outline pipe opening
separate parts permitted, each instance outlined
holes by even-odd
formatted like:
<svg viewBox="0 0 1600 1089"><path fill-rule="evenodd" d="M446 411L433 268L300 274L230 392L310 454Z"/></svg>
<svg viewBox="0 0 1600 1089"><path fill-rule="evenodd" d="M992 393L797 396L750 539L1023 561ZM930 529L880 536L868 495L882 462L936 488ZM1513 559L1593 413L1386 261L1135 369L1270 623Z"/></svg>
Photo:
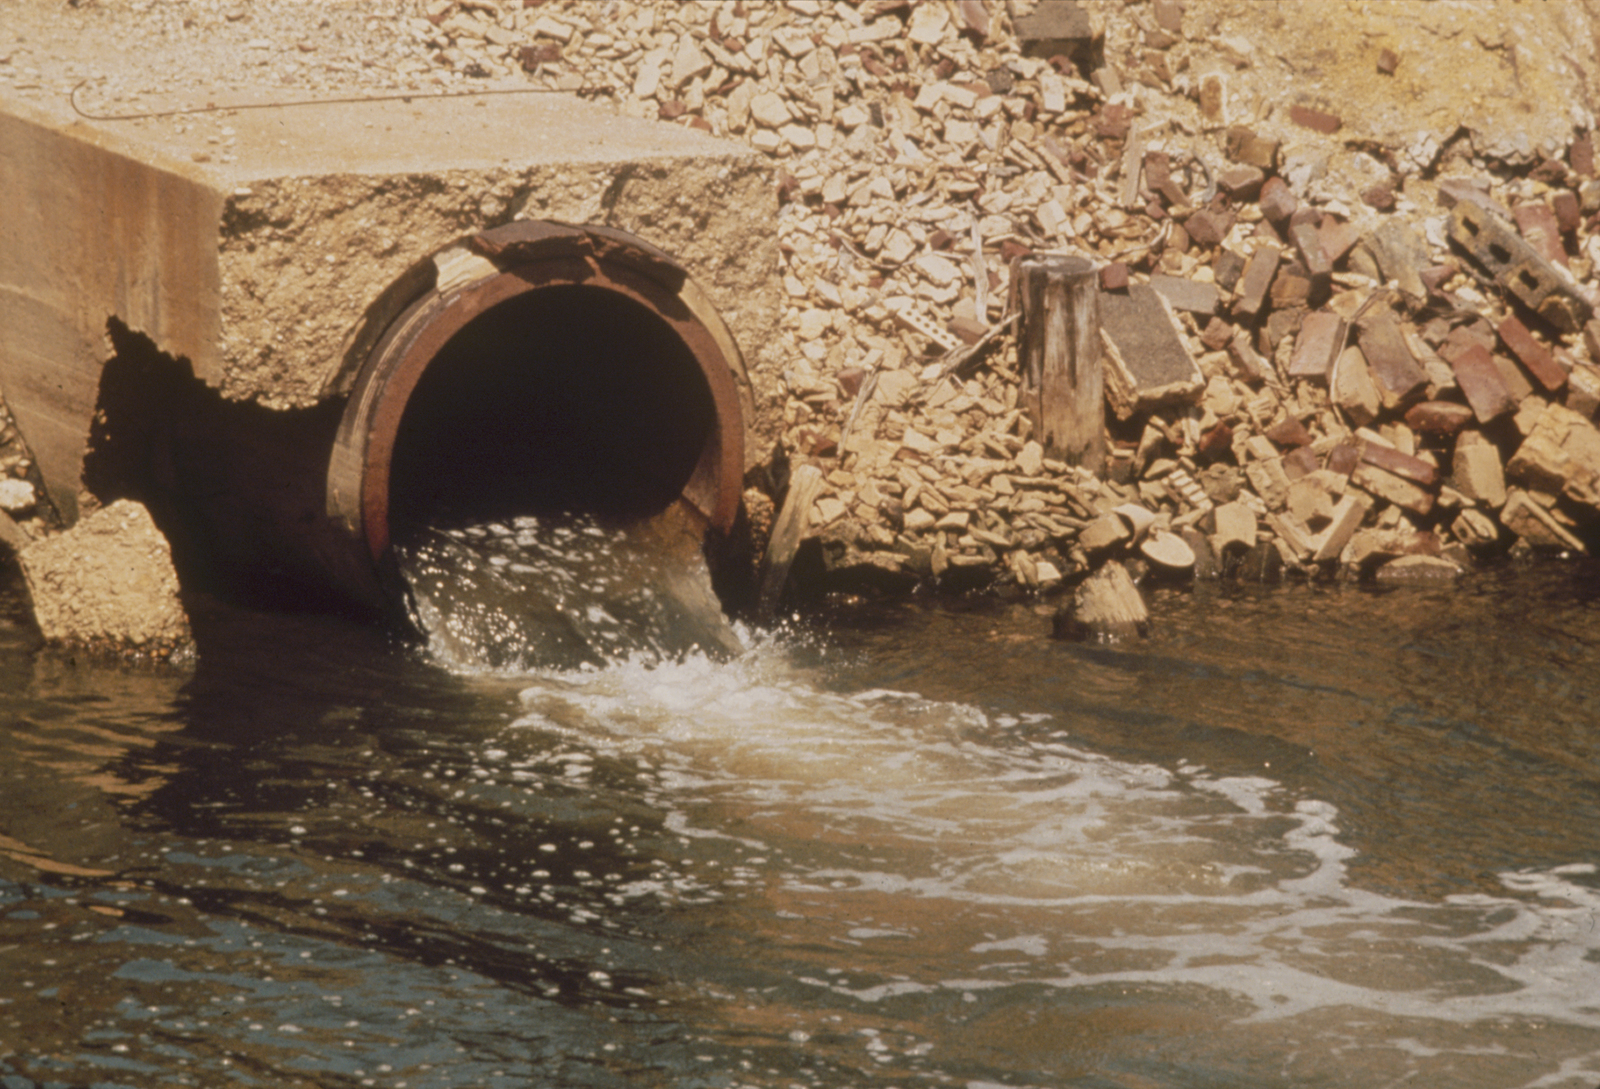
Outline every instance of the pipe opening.
<svg viewBox="0 0 1600 1089"><path fill-rule="evenodd" d="M604 288L580 284L554 284L516 295L492 306L466 323L431 357L405 404L390 460L388 505L391 536L399 538L419 528L533 514L581 511L609 521L630 522L658 514L683 493L714 436L718 416L710 388L692 351L658 313L636 300Z"/></svg>

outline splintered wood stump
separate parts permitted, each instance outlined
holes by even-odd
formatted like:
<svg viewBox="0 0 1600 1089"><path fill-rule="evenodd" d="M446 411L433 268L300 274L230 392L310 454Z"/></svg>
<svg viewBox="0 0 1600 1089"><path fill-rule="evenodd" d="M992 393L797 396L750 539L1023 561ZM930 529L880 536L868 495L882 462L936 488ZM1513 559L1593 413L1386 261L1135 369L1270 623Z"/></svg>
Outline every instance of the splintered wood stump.
<svg viewBox="0 0 1600 1089"><path fill-rule="evenodd" d="M785 500L775 523L762 565L758 606L758 614L764 620L774 616L794 558L808 526L812 507L824 483L824 476L817 467L806 465L796 469L791 476Z"/></svg>
<svg viewBox="0 0 1600 1089"><path fill-rule="evenodd" d="M1078 641L1121 641L1143 636L1149 631L1149 615L1139 591L1126 569L1112 560L1078 586L1071 605L1058 611L1053 618L1053 632L1056 638Z"/></svg>
<svg viewBox="0 0 1600 1089"><path fill-rule="evenodd" d="M1100 473L1105 459L1103 392L1098 284L1094 264L1085 258L1051 256L1021 259L1017 265L1020 311L1019 361L1023 384L1023 399L1036 435L1048 456Z"/></svg>

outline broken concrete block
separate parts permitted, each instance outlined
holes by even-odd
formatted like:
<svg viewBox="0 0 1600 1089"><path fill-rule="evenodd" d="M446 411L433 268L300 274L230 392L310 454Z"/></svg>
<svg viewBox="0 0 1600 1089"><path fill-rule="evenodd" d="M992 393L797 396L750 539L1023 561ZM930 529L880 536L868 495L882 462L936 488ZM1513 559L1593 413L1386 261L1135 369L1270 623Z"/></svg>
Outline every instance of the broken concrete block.
<svg viewBox="0 0 1600 1089"><path fill-rule="evenodd" d="M1106 513L1097 518L1080 531L1078 540L1081 547L1090 554L1105 551L1120 544L1131 536L1131 532L1124 520L1113 513Z"/></svg>
<svg viewBox="0 0 1600 1089"><path fill-rule="evenodd" d="M1331 311L1315 311L1305 316L1296 339L1288 370L1289 377L1326 381L1343 341L1345 326L1343 319Z"/></svg>
<svg viewBox="0 0 1600 1089"><path fill-rule="evenodd" d="M1575 287L1562 278L1559 272L1505 222L1472 201L1461 201L1451 212L1450 237L1525 305L1564 333L1576 333L1590 319L1591 307Z"/></svg>
<svg viewBox="0 0 1600 1089"><path fill-rule="evenodd" d="M1245 467L1245 473L1255 493L1269 509L1280 509L1284 506L1290 482L1282 466L1281 459L1275 457L1265 460L1254 461Z"/></svg>
<svg viewBox="0 0 1600 1089"><path fill-rule="evenodd" d="M1560 227L1551 208L1542 201L1520 202L1513 210L1513 218L1524 240L1546 261L1553 265L1566 266L1567 259L1561 236Z"/></svg>
<svg viewBox="0 0 1600 1089"><path fill-rule="evenodd" d="M1290 517L1277 513L1269 513L1264 519L1279 542L1286 546L1288 554L1285 558L1294 563L1298 563L1311 557L1315 551L1312 534Z"/></svg>
<svg viewBox="0 0 1600 1089"><path fill-rule="evenodd" d="M1600 509L1600 432L1592 422L1561 405L1550 405L1539 417L1530 432L1504 469L1508 479L1551 494L1564 494L1581 503Z"/></svg>
<svg viewBox="0 0 1600 1089"><path fill-rule="evenodd" d="M1498 542L1499 534L1495 521L1483 512L1473 508L1465 508L1451 525L1451 531L1461 542L1470 548L1485 548Z"/></svg>
<svg viewBox="0 0 1600 1089"><path fill-rule="evenodd" d="M1351 345L1339 355L1330 377L1330 396L1356 426L1363 426L1376 418L1383 407L1381 395L1373 380L1363 351L1355 345Z"/></svg>
<svg viewBox="0 0 1600 1089"><path fill-rule="evenodd" d="M1370 236L1367 243L1385 281L1394 281L1403 293L1418 301L1426 298L1426 288L1420 277L1420 271L1432 264L1426 246L1410 224L1401 219L1389 216Z"/></svg>
<svg viewBox="0 0 1600 1089"><path fill-rule="evenodd" d="M1314 562L1323 563L1339 558L1353 535L1358 530L1371 507L1370 500L1358 493L1352 492L1345 495L1335 506L1327 526L1314 538L1312 558Z"/></svg>
<svg viewBox="0 0 1600 1089"><path fill-rule="evenodd" d="M1102 341L1106 347L1104 380L1107 400L1118 418L1125 419L1167 403L1195 400L1206 382L1184 341L1172 313L1162 296L1149 285L1135 284L1123 295L1102 292L1100 299Z"/></svg>
<svg viewBox="0 0 1600 1089"><path fill-rule="evenodd" d="M1452 486L1467 498L1497 509L1506 502L1506 489L1504 471L1498 449L1477 430L1467 430L1458 435L1452 462Z"/></svg>
<svg viewBox="0 0 1600 1089"><path fill-rule="evenodd" d="M1075 59L1088 56L1095 36L1088 12L1075 0L1052 0L1052 2L1038 5L1033 11L1015 20L1015 32L1025 56L1047 58L1059 55Z"/></svg>
<svg viewBox="0 0 1600 1089"><path fill-rule="evenodd" d="M1181 277L1153 274L1150 278L1150 287L1162 295L1174 309L1205 315L1215 315L1220 294L1215 284L1196 281Z"/></svg>
<svg viewBox="0 0 1600 1089"><path fill-rule="evenodd" d="M47 641L99 650L166 656L191 646L192 639L168 545L142 504L122 499L88 517L60 535L33 541L19 555L40 630Z"/></svg>
<svg viewBox="0 0 1600 1089"><path fill-rule="evenodd" d="M1441 557L1419 554L1413 554L1399 557L1384 564L1377 570L1375 578L1380 581L1393 583L1398 582L1431 584L1451 581L1463 575L1463 568L1452 561Z"/></svg>
<svg viewBox="0 0 1600 1089"><path fill-rule="evenodd" d="M1334 505L1334 498L1329 492L1324 481L1315 475L1305 475L1291 482L1286 495L1286 509L1299 523L1314 531L1323 527L1332 516Z"/></svg>
<svg viewBox="0 0 1600 1089"><path fill-rule="evenodd" d="M1569 376L1566 399L1566 407L1589 419L1593 419L1600 408L1600 368L1592 364L1576 363Z"/></svg>
<svg viewBox="0 0 1600 1089"><path fill-rule="evenodd" d="M1256 516L1245 504L1235 501L1216 507L1212 513L1215 528L1211 539L1213 547L1219 556L1253 548L1257 538L1257 525Z"/></svg>
<svg viewBox="0 0 1600 1089"><path fill-rule="evenodd" d="M1418 485L1395 474L1363 461L1357 465L1351 475L1352 484L1377 497L1420 515L1426 515L1431 511L1435 501L1434 495Z"/></svg>
<svg viewBox="0 0 1600 1089"><path fill-rule="evenodd" d="M1582 552L1587 551L1583 543L1564 522L1527 492L1520 489L1510 489L1505 504L1500 513L1501 524L1535 548L1561 549Z"/></svg>

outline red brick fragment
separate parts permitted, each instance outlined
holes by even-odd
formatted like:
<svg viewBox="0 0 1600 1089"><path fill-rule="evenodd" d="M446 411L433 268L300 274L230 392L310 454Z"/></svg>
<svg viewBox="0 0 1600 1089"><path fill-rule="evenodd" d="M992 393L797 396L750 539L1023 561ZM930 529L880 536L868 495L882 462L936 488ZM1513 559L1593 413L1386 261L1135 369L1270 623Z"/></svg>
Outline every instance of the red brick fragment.
<svg viewBox="0 0 1600 1089"><path fill-rule="evenodd" d="M1259 201L1262 212L1266 219L1275 225L1280 225L1287 222L1298 208L1298 200L1280 177L1271 177L1263 185Z"/></svg>
<svg viewBox="0 0 1600 1089"><path fill-rule="evenodd" d="M1360 462L1360 450L1355 443L1347 441L1336 446L1329 452L1325 468L1341 476L1349 476Z"/></svg>
<svg viewBox="0 0 1600 1089"><path fill-rule="evenodd" d="M1206 432L1202 433L1196 446L1196 454L1202 462L1212 462L1231 455L1234 431L1230 424L1224 421L1217 424Z"/></svg>
<svg viewBox="0 0 1600 1089"><path fill-rule="evenodd" d="M1353 225L1330 215L1324 215L1319 223L1318 231L1323 251L1330 262L1336 265L1347 255L1359 239L1359 234Z"/></svg>
<svg viewBox="0 0 1600 1089"><path fill-rule="evenodd" d="M1300 446L1285 454L1281 460L1286 476L1291 480L1298 479L1316 471L1320 467L1317 456L1310 446Z"/></svg>
<svg viewBox="0 0 1600 1089"><path fill-rule="evenodd" d="M1280 259L1280 252L1271 246L1262 246L1250 257L1238 287L1239 295L1234 307L1236 311L1249 315L1258 313L1273 282Z"/></svg>
<svg viewBox="0 0 1600 1089"><path fill-rule="evenodd" d="M1201 342L1208 350L1215 351L1223 350L1231 343L1236 331L1231 324L1213 315L1201 334Z"/></svg>
<svg viewBox="0 0 1600 1089"><path fill-rule="evenodd" d="M1217 177L1218 186L1229 198L1237 202L1246 202L1256 200L1261 192L1265 179L1265 173L1258 167L1247 164L1240 164L1222 170Z"/></svg>
<svg viewBox="0 0 1600 1089"><path fill-rule="evenodd" d="M1475 419L1475 415L1470 407L1455 402L1427 401L1411 407L1406 413L1404 418L1408 427L1420 433L1441 437L1455 436Z"/></svg>
<svg viewBox="0 0 1600 1089"><path fill-rule="evenodd" d="M1321 279L1325 281L1331 275L1332 265L1324 251L1320 235L1315 226L1310 223L1301 223L1290 227L1290 237L1299 252L1304 263L1313 280Z"/></svg>
<svg viewBox="0 0 1600 1089"><path fill-rule="evenodd" d="M1293 415L1288 415L1281 421L1265 429L1265 436L1279 447L1302 447L1309 446L1313 439L1301 421Z"/></svg>
<svg viewBox="0 0 1600 1089"><path fill-rule="evenodd" d="M1567 165L1555 159L1546 159L1533 168L1529 175L1534 179L1549 185L1563 184L1566 179Z"/></svg>
<svg viewBox="0 0 1600 1089"><path fill-rule="evenodd" d="M1533 336L1526 326L1514 315L1508 315L1501 323L1497 331L1500 338L1538 383L1548 391L1555 392L1567 383L1567 373L1554 358L1549 350Z"/></svg>
<svg viewBox="0 0 1600 1089"><path fill-rule="evenodd" d="M1362 461L1426 487L1431 487L1439 481L1439 471L1437 467L1423 460L1377 443L1365 443L1362 447Z"/></svg>
<svg viewBox="0 0 1600 1089"><path fill-rule="evenodd" d="M1391 48L1385 48L1380 51L1376 65L1377 71L1382 74L1393 76L1397 70L1400 58L1398 54Z"/></svg>
<svg viewBox="0 0 1600 1089"><path fill-rule="evenodd" d="M1481 345L1473 344L1456 353L1449 361L1464 395L1480 423L1487 423L1498 417L1515 411L1516 404L1490 352Z"/></svg>
<svg viewBox="0 0 1600 1089"><path fill-rule="evenodd" d="M1258 136L1254 131L1244 126L1232 126L1225 137L1226 154L1231 161L1257 166L1268 173L1275 168L1279 146L1277 141Z"/></svg>
<svg viewBox="0 0 1600 1089"><path fill-rule="evenodd" d="M1326 380L1336 355L1342 343L1345 323L1338 315L1329 311L1316 311L1306 315L1296 338L1288 369L1289 377Z"/></svg>
<svg viewBox="0 0 1600 1089"><path fill-rule="evenodd" d="M1171 34L1178 35L1182 33L1182 19L1184 8L1183 0L1153 0L1153 13L1159 26Z"/></svg>
<svg viewBox="0 0 1600 1089"><path fill-rule="evenodd" d="M1574 172L1584 177L1593 177L1595 173L1595 154L1592 134L1584 133L1575 139L1569 149L1569 162Z"/></svg>
<svg viewBox="0 0 1600 1089"><path fill-rule="evenodd" d="M1558 190L1551 195L1551 207L1562 235L1570 234L1578 230L1582 220L1581 203L1577 195L1570 190Z"/></svg>
<svg viewBox="0 0 1600 1089"><path fill-rule="evenodd" d="M1127 264L1120 262L1113 262L1103 267L1100 271L1100 280L1102 289L1108 291L1126 291L1129 284L1129 270Z"/></svg>
<svg viewBox="0 0 1600 1089"><path fill-rule="evenodd" d="M1396 195L1392 187L1387 184L1376 184L1363 191L1361 195L1363 202L1381 212L1389 212L1395 208L1397 201Z"/></svg>
<svg viewBox="0 0 1600 1089"><path fill-rule="evenodd" d="M1202 246L1210 247L1220 245L1232 227L1234 219L1233 214L1207 208L1196 212L1185 221L1185 227L1192 241Z"/></svg>
<svg viewBox="0 0 1600 1089"><path fill-rule="evenodd" d="M1289 112L1290 120L1303 127L1328 135L1338 132L1342 126L1342 120L1338 115L1311 107L1297 104L1291 106Z"/></svg>

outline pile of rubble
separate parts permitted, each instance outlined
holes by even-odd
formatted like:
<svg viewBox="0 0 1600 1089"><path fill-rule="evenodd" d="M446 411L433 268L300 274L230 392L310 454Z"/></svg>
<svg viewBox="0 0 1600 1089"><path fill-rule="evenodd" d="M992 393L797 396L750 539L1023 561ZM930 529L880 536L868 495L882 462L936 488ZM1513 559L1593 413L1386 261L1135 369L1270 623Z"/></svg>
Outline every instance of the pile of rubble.
<svg viewBox="0 0 1600 1089"><path fill-rule="evenodd" d="M1179 573L1454 572L1474 557L1525 547L1581 551L1600 538L1600 335L1589 287L1600 252L1600 190L1587 111L1540 80L1581 78L1532 47L1539 19L1581 15L1515 4L1515 18L1420 4L1405 18L1477 20L1485 29L1442 37L1507 69L1526 94L1562 103L1552 119L1494 133L1469 120L1373 134L1378 109L1285 91L1306 67L1268 61L1248 18L1307 23L1273 7L1220 0L967 0L418 0L392 24L410 85L512 78L749 143L774 159L785 296L783 390L757 390L757 404L781 404L781 444L745 495L757 524L771 520L792 465L814 464L825 480L811 515L810 570L821 586L909 586L925 580L1047 589L1121 556ZM1100 269L1110 457L1094 472L1053 459L1034 433L1017 374L1012 283L1018 259L1052 252L1090 257ZM1355 80L1376 100L1423 101L1446 117L1450 90L1424 64L1463 65L1462 51L1431 60L1388 31L1346 31ZM1329 19L1379 18L1362 6L1315 5Z"/></svg>
<svg viewBox="0 0 1600 1089"><path fill-rule="evenodd" d="M622 109L744 139L776 160L792 363L784 373L784 454L822 469L826 483L811 515L826 585L904 585L931 576L1045 588L1134 550L1164 569L1234 571L1256 577L1316 569L1452 572L1474 555L1525 545L1583 551L1600 521L1600 367L1587 282L1595 264L1600 193L1589 140L1532 150L1521 162L1473 161L1473 148L1368 149L1361 170L1332 178L1316 142L1334 139L1344 122L1332 110L1298 103L1268 113L1271 124L1227 123L1227 76L1176 77L1186 31L1184 4L1049 5L1029 13L999 2L547 3L516 12L439 0L427 9L441 58L459 66L518 62L537 80L617 100ZM1047 457L1020 402L1008 293L1016 259L1045 251L1084 254L1101 264L1112 455L1098 474ZM1392 75L1402 59L1389 49L1376 54L1372 79ZM1218 39L1242 69L1248 44Z"/></svg>

